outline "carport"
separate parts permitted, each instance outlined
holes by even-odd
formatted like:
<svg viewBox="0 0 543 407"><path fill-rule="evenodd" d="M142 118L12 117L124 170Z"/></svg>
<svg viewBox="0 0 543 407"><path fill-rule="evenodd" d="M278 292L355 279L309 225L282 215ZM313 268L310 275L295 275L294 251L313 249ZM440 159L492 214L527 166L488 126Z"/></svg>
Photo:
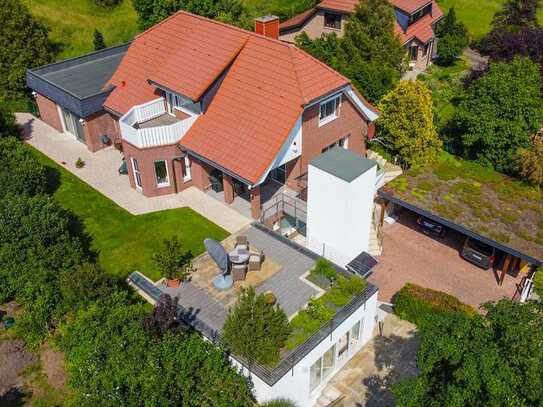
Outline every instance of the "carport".
<svg viewBox="0 0 543 407"><path fill-rule="evenodd" d="M543 264L543 232L540 227L543 223L543 194L510 178L468 162L445 156L436 164L423 169L410 170L379 190L377 206L379 234L383 237L384 255L379 260L386 265L378 266L376 273L382 272L383 268L394 264L406 268L417 262L416 255L427 256L437 263L434 268L444 268L454 275L459 287L467 279L473 278L473 284L481 284L481 302L498 299L502 296L525 300L529 293L533 274L537 268ZM486 271L460 263L458 254L459 242L447 242L452 248L448 251L439 247L439 239L433 239L418 231L414 221L419 215L444 225L457 241L470 237L495 248L502 255L495 265L493 279ZM392 208L402 213L396 230L383 222L386 214L390 214ZM461 296L462 292L454 289L454 279L447 283L439 280L448 280L449 274L436 271L434 283L446 285ZM492 287L469 274L472 267L474 273L487 273L487 280L492 282ZM402 253L391 254L391 246L395 251L408 252L402 262L389 256L401 257ZM409 270L405 278L416 277L417 270ZM420 246L425 246L426 253L415 253ZM419 270L428 264L423 261L418 263ZM397 240L393 233L402 234L402 240ZM381 287L386 279L374 282ZM475 303L475 297L466 302ZM470 292L471 287L463 287Z"/></svg>

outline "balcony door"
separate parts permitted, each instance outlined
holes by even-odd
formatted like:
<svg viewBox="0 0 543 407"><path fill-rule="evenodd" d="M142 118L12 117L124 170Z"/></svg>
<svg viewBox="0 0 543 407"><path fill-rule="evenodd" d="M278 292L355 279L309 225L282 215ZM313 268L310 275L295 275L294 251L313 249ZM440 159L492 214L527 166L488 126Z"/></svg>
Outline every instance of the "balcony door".
<svg viewBox="0 0 543 407"><path fill-rule="evenodd" d="M69 134L73 136L79 141L85 144L84 130L82 125L78 116L77 116L65 108L61 108L62 116L64 127L64 131Z"/></svg>

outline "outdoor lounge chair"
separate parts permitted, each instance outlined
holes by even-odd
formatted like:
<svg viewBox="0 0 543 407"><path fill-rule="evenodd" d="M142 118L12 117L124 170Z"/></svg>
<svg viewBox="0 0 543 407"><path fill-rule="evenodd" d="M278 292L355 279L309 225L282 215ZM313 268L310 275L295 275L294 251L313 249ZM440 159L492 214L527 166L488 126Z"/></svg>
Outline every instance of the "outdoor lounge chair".
<svg viewBox="0 0 543 407"><path fill-rule="evenodd" d="M236 242L235 244L236 248L241 247L239 246L246 248L244 249L249 250L249 243L247 237L248 236L244 236L241 235L237 236L236 237Z"/></svg>
<svg viewBox="0 0 543 407"><path fill-rule="evenodd" d="M249 258L249 271L259 271L261 268L262 264L264 260L264 253L261 249L258 253L251 253L250 257Z"/></svg>
<svg viewBox="0 0 543 407"><path fill-rule="evenodd" d="M246 275L247 271L247 265L245 264L233 264L232 266L231 273L233 281L241 281L245 280Z"/></svg>

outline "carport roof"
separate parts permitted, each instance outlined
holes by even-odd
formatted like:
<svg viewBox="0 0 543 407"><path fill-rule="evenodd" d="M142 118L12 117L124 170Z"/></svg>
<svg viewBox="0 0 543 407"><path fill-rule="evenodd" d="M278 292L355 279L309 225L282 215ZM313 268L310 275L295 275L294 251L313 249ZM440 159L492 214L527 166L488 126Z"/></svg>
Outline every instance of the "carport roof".
<svg viewBox="0 0 543 407"><path fill-rule="evenodd" d="M514 256L519 257L532 264L539 265L543 264L543 192L472 162L459 159L444 152L436 164L422 168L414 168L389 183L378 192L380 196L410 210L441 223L466 235L482 241Z"/></svg>

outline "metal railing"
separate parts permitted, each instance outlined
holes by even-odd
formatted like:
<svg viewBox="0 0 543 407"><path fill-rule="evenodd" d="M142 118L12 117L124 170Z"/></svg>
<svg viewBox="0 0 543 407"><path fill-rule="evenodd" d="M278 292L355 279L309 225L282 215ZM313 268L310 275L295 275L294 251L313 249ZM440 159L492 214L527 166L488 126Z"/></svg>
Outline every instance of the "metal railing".
<svg viewBox="0 0 543 407"><path fill-rule="evenodd" d="M337 311L333 318L326 323L303 343L283 357L275 367L264 366L253 360L233 354L228 352L228 346L223 340L219 332L215 330L188 310L178 304L178 313L185 323L198 331L210 341L227 351L228 355L249 371L255 374L271 387L280 380L288 371L292 369L317 346L351 315L367 302L377 291L376 287L368 283L366 289L360 294L356 296L345 306ZM134 272L128 277L128 281L157 302L163 293L161 290L139 272Z"/></svg>
<svg viewBox="0 0 543 407"><path fill-rule="evenodd" d="M280 192L264 203L262 206L260 221L264 224L268 220L278 215L289 215L295 222L294 228L305 236L305 230L307 222L307 203L299 198L291 196L284 192Z"/></svg>

